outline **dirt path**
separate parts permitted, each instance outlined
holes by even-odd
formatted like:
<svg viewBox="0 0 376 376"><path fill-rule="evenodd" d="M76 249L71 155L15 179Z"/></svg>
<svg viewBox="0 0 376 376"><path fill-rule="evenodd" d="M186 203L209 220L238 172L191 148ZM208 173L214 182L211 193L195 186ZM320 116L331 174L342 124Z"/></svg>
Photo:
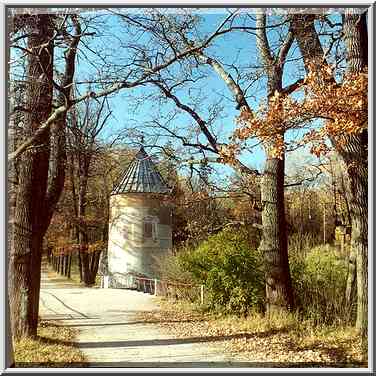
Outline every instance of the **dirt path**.
<svg viewBox="0 0 376 376"><path fill-rule="evenodd" d="M63 277L57 278L54 272L49 272L44 268L42 275L42 284L40 304L40 314L43 320L59 320L59 325L78 329L79 333L76 341L88 360L88 367L234 367L234 360L224 354L213 342L209 343L206 338L175 338L170 335L164 334L157 322L147 322L139 321L136 317L139 312L159 310L159 306L154 297L143 293L129 290L90 288L78 287Z"/></svg>

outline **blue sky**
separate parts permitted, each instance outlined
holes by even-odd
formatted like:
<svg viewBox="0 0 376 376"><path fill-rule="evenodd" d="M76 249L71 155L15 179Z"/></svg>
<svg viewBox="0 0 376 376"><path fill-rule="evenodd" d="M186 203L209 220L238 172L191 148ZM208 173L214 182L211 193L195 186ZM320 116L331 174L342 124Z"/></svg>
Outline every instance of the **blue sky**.
<svg viewBox="0 0 376 376"><path fill-rule="evenodd" d="M163 124L166 116L176 108L172 103L168 102L161 107L156 105L155 100L142 100L142 96L151 95L155 90L148 87L141 87L129 90L124 90L110 97L112 116L101 136L106 140L111 139L125 127L133 127L135 132L144 131L147 135L151 133L144 128L154 119L159 119ZM220 118L213 123L213 128L220 136L223 142L233 133L235 117L239 114L234 105L232 95L222 80L206 67L202 70L209 75L198 83L201 90L200 106L195 107L204 120L208 119L208 107L215 102L221 101L222 110ZM233 64L238 67L240 71L252 73L252 69L246 66L258 65L258 55L254 35L239 32L227 34L217 39L213 45L205 51L208 55L216 58L225 64ZM119 42L114 36L120 38L123 43L130 41L116 16L106 16L101 18L106 27L101 38L95 38L90 46L105 55L109 55L109 59L119 66L126 64L129 57ZM304 74L302 63L295 60L300 55L295 42L290 50L289 57L295 61L287 62L284 74L284 86L292 83ZM96 55L85 49L86 58L81 56L77 70L76 79L84 80L88 77L97 75L96 68ZM200 29L202 33L210 34L225 17L224 11L222 12L201 14L203 18ZM265 100L265 78L261 78L248 92L250 105L256 110L261 100ZM240 159L246 164L262 170L265 159L264 153L261 147L252 148L252 153L243 154ZM197 83L178 92L178 96L182 102L192 105L192 97L189 93L189 89L197 94ZM187 125L195 125L194 121L186 114L180 114L173 123L181 129ZM281 31L285 36L286 30L280 30L268 33L269 41L271 46L277 44ZM147 137L145 141L166 144L169 139L162 137ZM269 18L268 22L278 22L278 17ZM179 75L178 67L171 67L172 71ZM232 75L236 76L236 70L228 68ZM230 172L227 168L222 167L222 171ZM140 101L142 102L135 106L134 102ZM243 88L247 82L243 82ZM153 149L149 151L153 154Z"/></svg>

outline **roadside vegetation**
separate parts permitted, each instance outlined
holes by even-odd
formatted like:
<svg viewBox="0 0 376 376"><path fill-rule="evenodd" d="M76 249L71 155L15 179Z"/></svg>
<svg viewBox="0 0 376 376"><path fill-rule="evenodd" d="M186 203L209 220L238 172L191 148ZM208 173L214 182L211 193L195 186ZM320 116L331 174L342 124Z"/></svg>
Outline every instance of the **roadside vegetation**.
<svg viewBox="0 0 376 376"><path fill-rule="evenodd" d="M199 337L206 340L209 347L211 343L222 347L224 353L231 354L245 362L260 363L260 367L366 367L367 363L363 361L361 339L354 327L342 325L315 325L309 320L302 320L294 314L281 315L268 318L261 314L251 313L241 319L236 315L229 314L225 315L217 312L209 312L196 303L174 302L164 299L160 299L161 311L140 313L138 318L146 322L158 322L165 332L176 338L195 338Z"/></svg>
<svg viewBox="0 0 376 376"><path fill-rule="evenodd" d="M76 335L77 331L71 328L60 326L55 322L51 321L41 321L38 326L37 338L22 338L14 342L15 367L69 367L71 363L75 367L79 367L81 363L85 363L85 357L75 344L72 341Z"/></svg>
<svg viewBox="0 0 376 376"><path fill-rule="evenodd" d="M161 299L162 311L155 313L142 313L143 320L158 320L169 333L182 337L211 337L222 344L224 351L243 355L245 361L265 362L295 364L311 363L318 366L365 366L360 337L353 325L356 315L355 307L348 307L345 303L346 282L348 272L346 256L329 244L310 247L311 242L308 236L303 242L308 248L295 248L296 242L290 242L290 266L294 290L295 310L271 315L265 315L265 297L262 265L262 256L257 250L249 247L249 232L242 230L226 229L202 242L198 246L186 247L175 255L164 261L164 278L181 283L205 284L205 303L201 304L199 294L175 294L170 296L183 297L179 300Z"/></svg>

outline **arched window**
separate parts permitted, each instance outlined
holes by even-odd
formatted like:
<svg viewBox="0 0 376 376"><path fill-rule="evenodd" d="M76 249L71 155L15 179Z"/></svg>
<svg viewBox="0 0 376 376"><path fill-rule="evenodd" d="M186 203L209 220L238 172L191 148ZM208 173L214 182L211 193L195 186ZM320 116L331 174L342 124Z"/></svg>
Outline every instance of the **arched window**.
<svg viewBox="0 0 376 376"><path fill-rule="evenodd" d="M144 222L144 238L147 239L152 239L153 237L153 223L151 222Z"/></svg>
<svg viewBox="0 0 376 376"><path fill-rule="evenodd" d="M156 227L156 222L155 218L149 217L145 217L143 221L143 240L146 241L155 241L157 240Z"/></svg>

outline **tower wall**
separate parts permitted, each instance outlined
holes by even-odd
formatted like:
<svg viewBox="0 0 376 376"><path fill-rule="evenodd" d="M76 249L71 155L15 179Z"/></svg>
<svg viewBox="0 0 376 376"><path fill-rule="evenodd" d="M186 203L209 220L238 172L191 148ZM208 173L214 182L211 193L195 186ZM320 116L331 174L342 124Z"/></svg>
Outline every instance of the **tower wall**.
<svg viewBox="0 0 376 376"><path fill-rule="evenodd" d="M108 246L108 262L109 274L119 273L123 274L132 273L142 274L151 277L158 277L159 261L171 251L172 247L171 208L166 195L146 193L129 193L125 194L119 194L111 196L110 201L109 239Z"/></svg>

